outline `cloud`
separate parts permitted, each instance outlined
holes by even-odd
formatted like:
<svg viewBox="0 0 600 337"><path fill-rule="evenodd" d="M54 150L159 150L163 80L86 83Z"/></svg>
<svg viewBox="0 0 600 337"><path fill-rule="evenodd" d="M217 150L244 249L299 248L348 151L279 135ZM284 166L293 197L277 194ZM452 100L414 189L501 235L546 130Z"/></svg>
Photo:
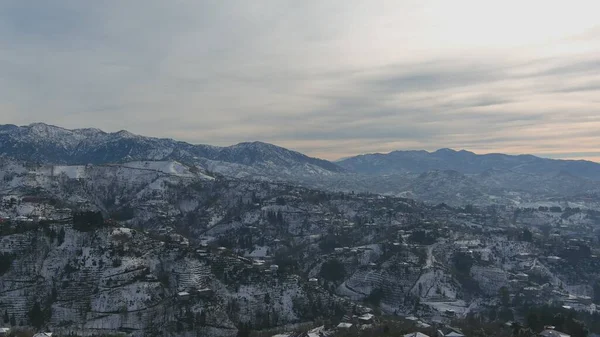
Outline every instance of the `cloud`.
<svg viewBox="0 0 600 337"><path fill-rule="evenodd" d="M252 140L264 140L330 159L365 152L384 152L402 148L436 149L442 147L464 148L481 151L593 155L600 141L591 136L598 126L600 67L596 56L600 50L594 4L581 0L577 4L548 6L546 15L531 29L530 13L537 15L536 5L522 7L518 1L510 1L487 9L476 1L460 0L449 7L446 1L377 1L377 6L363 1L222 1L162 0L89 2L73 0L50 1L10 0L0 3L0 91L2 122L20 124L42 121L68 127L99 127L113 132L124 128L136 133L220 145ZM517 8L520 14L513 17L511 26L506 28L504 15ZM465 16L461 8L470 8L481 15Z"/></svg>

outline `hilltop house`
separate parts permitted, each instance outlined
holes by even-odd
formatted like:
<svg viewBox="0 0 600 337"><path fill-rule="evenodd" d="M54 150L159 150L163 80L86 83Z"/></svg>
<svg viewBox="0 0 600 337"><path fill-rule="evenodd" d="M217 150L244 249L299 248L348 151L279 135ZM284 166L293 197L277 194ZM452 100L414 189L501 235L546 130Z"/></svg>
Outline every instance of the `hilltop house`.
<svg viewBox="0 0 600 337"><path fill-rule="evenodd" d="M466 337L460 329L451 327L447 327L439 330L437 330L437 337Z"/></svg>

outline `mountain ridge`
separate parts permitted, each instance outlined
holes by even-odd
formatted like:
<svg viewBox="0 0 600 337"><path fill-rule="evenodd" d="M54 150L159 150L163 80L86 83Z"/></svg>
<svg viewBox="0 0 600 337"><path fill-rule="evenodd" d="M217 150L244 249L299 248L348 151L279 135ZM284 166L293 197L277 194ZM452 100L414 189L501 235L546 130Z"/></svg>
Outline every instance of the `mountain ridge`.
<svg viewBox="0 0 600 337"><path fill-rule="evenodd" d="M479 155L466 150L441 149L431 152L423 150L395 151L385 154L366 154L348 158L334 163L261 141L244 142L224 147L189 143L166 138L147 137L133 134L125 130L109 133L93 128L67 129L42 123L36 123L28 126L0 125L0 158L12 159L28 162L59 165L118 164L140 161L176 161L204 172L239 179L250 179L262 181L279 181L328 190L345 191L359 191L395 195L411 195L418 199L436 202L458 195L454 203L487 203L499 201L486 195L492 195L512 202L511 193L521 193L526 200L537 200L562 194L571 195L597 192L600 179L600 164L586 161L569 161L540 158L532 155L508 155L497 153ZM442 171L437 173L423 174L432 171Z"/></svg>
<svg viewBox="0 0 600 337"><path fill-rule="evenodd" d="M34 123L26 126L6 125L0 126L0 155L14 159L34 162L70 165L116 163L139 160L175 160L191 163L198 163L200 158L214 161L253 166L261 166L261 170L275 173L284 168L295 174L309 174L314 171L321 171L333 173L344 172L342 168L325 160L307 156L299 152L290 150L271 144L260 142L245 142L226 147L198 144L192 144L168 138L159 138L136 135L125 130L109 133L95 128L69 129L43 123Z"/></svg>
<svg viewBox="0 0 600 337"><path fill-rule="evenodd" d="M512 155L498 153L478 154L465 150L456 150L446 148L431 152L423 150L398 150L387 153L379 153L365 154L347 158L335 163L352 172L373 175L405 173L421 173L433 170L452 170L467 174L479 174L491 169L509 170L521 173L544 174L564 172L586 179L600 180L600 163L583 160L570 160L543 158L528 154Z"/></svg>

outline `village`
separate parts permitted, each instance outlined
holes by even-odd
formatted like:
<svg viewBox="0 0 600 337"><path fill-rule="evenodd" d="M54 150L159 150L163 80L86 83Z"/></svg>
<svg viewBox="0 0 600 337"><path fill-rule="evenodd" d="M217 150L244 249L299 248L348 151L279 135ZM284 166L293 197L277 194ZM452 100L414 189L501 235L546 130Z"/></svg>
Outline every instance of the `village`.
<svg viewBox="0 0 600 337"><path fill-rule="evenodd" d="M203 201L203 186L176 183L190 177L170 177L164 188L145 190L144 175L133 182L143 188L131 188L136 194L118 195L119 205L128 205L134 212L100 210L83 189L69 185L69 198L60 197L63 186L52 178L45 188L53 193L36 194L26 191L3 196L0 209L3 254L9 257L0 298L10 321L14 314L15 325L28 321L34 294L53 297L45 289L58 288L49 323L55 334L76 333L82 329L62 318L70 316L84 317L84 330L135 333L157 318L174 329L238 329L243 326L257 331L308 321L328 321L324 328L309 333L325 335L355 333L382 328L391 316L410 327L431 337L459 336L461 330L454 324L474 317L506 326L526 323L526 307L550 306L582 315L596 315L600 288L595 286L600 264L598 245L599 221L596 211L562 206L527 208L428 205L408 199L377 195L315 191L287 184L209 181L201 184L223 189L205 212L194 214ZM71 257L20 266L20 259L36 260L25 244L42 234L45 249ZM34 281L42 263L62 272L62 281ZM210 314L230 317L228 323L214 324ZM91 303L67 295L93 293ZM15 301L15 295L28 293L25 301ZM87 280L75 289L77 279ZM25 288L18 285L25 279L29 279ZM87 237L96 231L99 239Z"/></svg>

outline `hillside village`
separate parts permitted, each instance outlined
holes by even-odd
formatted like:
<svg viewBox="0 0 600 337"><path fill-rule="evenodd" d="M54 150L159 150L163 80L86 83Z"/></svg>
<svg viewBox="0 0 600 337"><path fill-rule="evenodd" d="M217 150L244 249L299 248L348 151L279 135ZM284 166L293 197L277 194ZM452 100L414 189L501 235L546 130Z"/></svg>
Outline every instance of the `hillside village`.
<svg viewBox="0 0 600 337"><path fill-rule="evenodd" d="M7 327L32 326L53 331L56 335L92 335L121 333L132 336L157 335L161 330L177 335L235 336L246 331L266 331L296 324L305 328L322 321L324 328L308 336L348 333L378 327L391 316L425 332L443 330L472 317L498 323L526 322L527 308L550 306L577 313L592 320L599 317L596 306L600 301L600 257L599 244L600 214L595 210L548 205L528 208L428 205L414 200L380 195L318 191L283 183L246 181L220 177L174 162L96 166L56 167L4 162L1 176L0 237L0 303Z"/></svg>

